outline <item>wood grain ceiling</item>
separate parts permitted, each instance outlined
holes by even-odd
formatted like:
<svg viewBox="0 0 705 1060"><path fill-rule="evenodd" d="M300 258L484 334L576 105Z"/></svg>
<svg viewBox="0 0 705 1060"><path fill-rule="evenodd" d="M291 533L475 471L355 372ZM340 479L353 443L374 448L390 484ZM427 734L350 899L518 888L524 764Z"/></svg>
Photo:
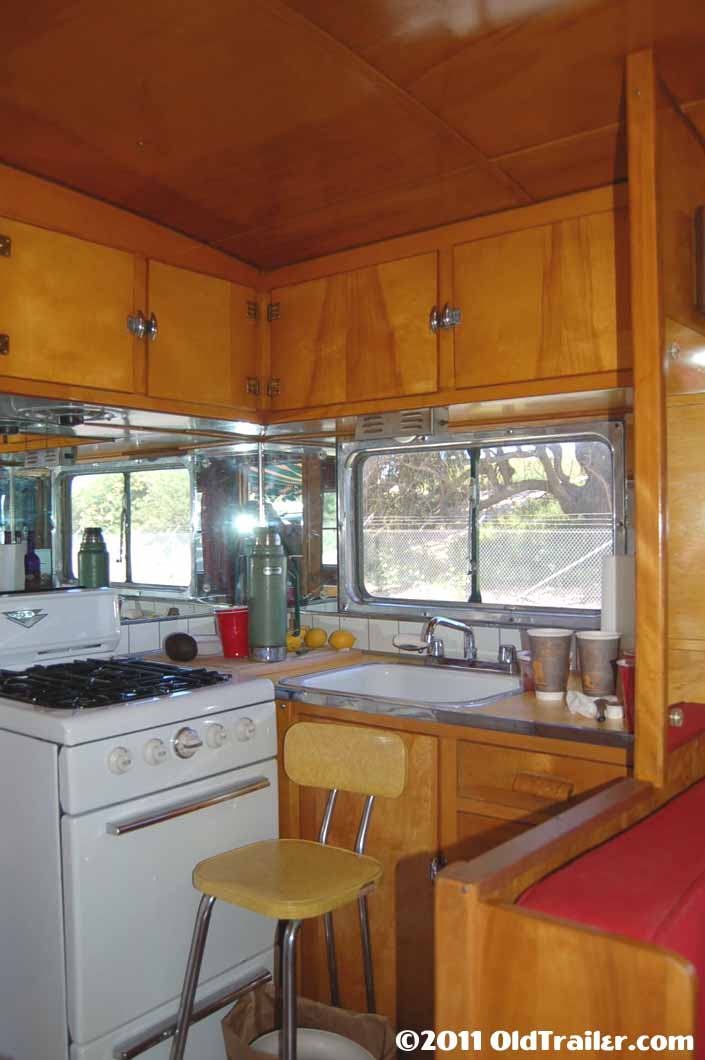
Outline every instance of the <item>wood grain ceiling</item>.
<svg viewBox="0 0 705 1060"><path fill-rule="evenodd" d="M137 212L265 268L624 179L626 174L622 116L624 55L653 43L667 83L693 121L705 133L705 0L293 0L35 0L31 5L5 5L0 21L3 51L0 91L0 160Z"/></svg>

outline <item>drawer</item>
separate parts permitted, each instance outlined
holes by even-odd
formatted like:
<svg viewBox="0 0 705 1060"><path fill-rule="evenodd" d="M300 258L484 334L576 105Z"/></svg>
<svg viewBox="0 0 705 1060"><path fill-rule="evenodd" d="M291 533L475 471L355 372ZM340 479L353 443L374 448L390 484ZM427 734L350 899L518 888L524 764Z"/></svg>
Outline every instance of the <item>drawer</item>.
<svg viewBox="0 0 705 1060"><path fill-rule="evenodd" d="M462 740L458 745L457 795L462 798L522 808L528 813L568 802L626 775L626 767L621 765L510 747L488 745Z"/></svg>

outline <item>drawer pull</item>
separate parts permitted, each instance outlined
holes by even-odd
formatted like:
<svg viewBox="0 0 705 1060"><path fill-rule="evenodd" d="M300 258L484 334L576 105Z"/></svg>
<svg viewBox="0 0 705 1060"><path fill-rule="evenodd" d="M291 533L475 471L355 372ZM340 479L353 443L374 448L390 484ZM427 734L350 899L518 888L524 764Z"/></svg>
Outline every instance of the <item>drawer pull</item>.
<svg viewBox="0 0 705 1060"><path fill-rule="evenodd" d="M270 780L263 776L258 776L209 796L202 797L196 800L174 805L146 816L131 818L116 822L111 822L106 825L106 832L111 835L121 836L191 813L270 787Z"/></svg>
<svg viewBox="0 0 705 1060"><path fill-rule="evenodd" d="M513 791L553 801L566 801L573 792L573 783L568 780L543 774L520 772L515 775L512 787Z"/></svg>

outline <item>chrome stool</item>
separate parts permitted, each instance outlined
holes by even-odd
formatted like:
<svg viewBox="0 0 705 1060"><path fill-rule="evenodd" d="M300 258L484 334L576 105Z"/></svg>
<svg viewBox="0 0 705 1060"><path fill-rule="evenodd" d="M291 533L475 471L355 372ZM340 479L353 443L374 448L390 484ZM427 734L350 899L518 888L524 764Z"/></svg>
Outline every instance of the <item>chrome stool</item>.
<svg viewBox="0 0 705 1060"><path fill-rule="evenodd" d="M328 788L329 792L318 841L280 839L254 843L202 861L196 866L193 876L194 887L202 893L189 954L170 1060L183 1060L211 913L216 898L278 920L281 939L282 1006L282 1060L297 1060L296 991L296 939L303 920L323 916L333 1006L340 1004L332 911L357 899L361 932L368 1012L376 1009L367 898L383 875L381 863L363 854L375 797L397 798L405 791L407 773L407 749L400 735L383 730L336 724L300 722L288 729L284 744L284 768L288 778L300 786ZM328 846L327 839L339 790L366 795L354 851Z"/></svg>

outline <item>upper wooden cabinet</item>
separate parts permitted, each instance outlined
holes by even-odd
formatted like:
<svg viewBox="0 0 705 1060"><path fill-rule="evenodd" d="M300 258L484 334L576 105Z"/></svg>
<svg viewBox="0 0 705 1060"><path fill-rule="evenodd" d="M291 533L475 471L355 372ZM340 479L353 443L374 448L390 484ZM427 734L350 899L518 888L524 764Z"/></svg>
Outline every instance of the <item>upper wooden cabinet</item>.
<svg viewBox="0 0 705 1060"><path fill-rule="evenodd" d="M524 229L459 245L453 251L454 301L462 310L462 322L454 331L455 387L461 388L599 373L631 367L627 265L626 212L605 212Z"/></svg>
<svg viewBox="0 0 705 1060"><path fill-rule="evenodd" d="M429 328L429 314L437 300L438 270L436 253L428 253L272 290L273 315L271 343L272 408L277 409L302 409L368 400L432 393L438 387L438 339Z"/></svg>
<svg viewBox="0 0 705 1060"><path fill-rule="evenodd" d="M0 258L0 334L7 336L0 348L6 350L0 358L0 376L126 392L143 390L144 347L127 331L127 318L145 300L145 263L135 255L18 222L2 219L0 225L4 249Z"/></svg>
<svg viewBox="0 0 705 1060"><path fill-rule="evenodd" d="M156 341L146 340L148 360L147 391L150 396L198 403L249 408L256 408L257 396L248 387L248 381L256 382L256 290L158 262L150 261L148 272L148 309L157 319Z"/></svg>

